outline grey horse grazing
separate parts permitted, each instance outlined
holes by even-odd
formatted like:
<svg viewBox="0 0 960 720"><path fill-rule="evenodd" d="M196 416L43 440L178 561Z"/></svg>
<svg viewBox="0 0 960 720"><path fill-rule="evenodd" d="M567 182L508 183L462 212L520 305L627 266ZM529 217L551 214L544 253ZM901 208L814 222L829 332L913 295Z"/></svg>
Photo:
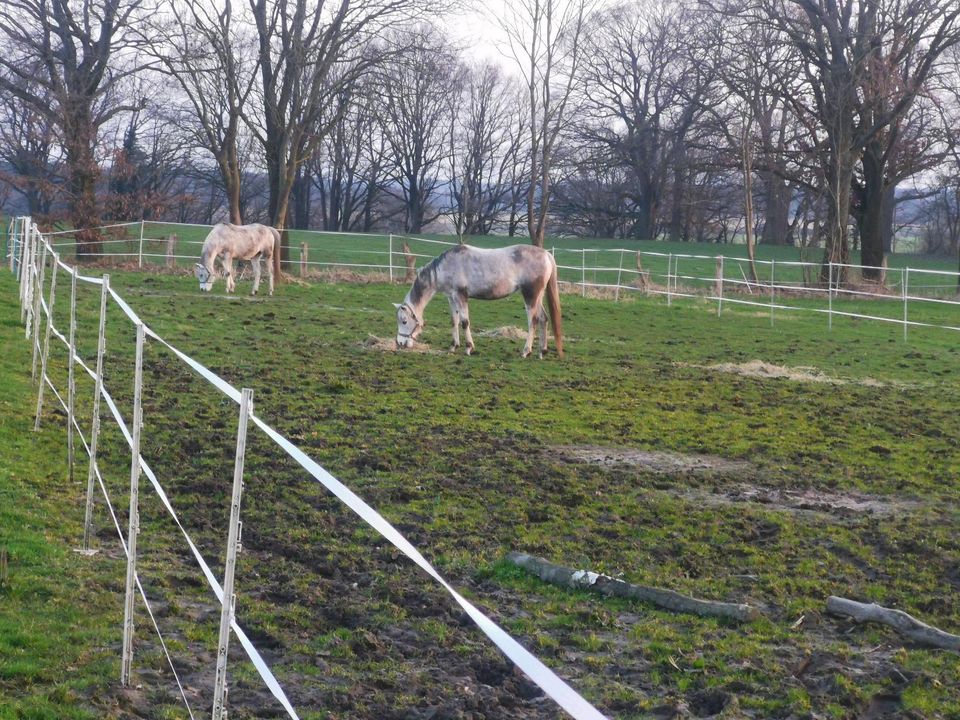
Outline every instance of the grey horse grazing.
<svg viewBox="0 0 960 720"><path fill-rule="evenodd" d="M202 291L211 291L215 280L215 261L219 256L226 279L226 289L229 294L235 290L233 267L233 259L251 261L254 278L252 294L256 294L259 287L261 270L260 259L266 260L269 285L269 296L274 294L274 279L272 258L275 248L279 248L280 234L276 229L260 224L238 225L221 223L214 226L205 240L202 249L201 262L196 264L195 273Z"/></svg>
<svg viewBox="0 0 960 720"><path fill-rule="evenodd" d="M468 298L499 299L519 290L525 302L528 322L528 333L522 356L527 357L532 349L535 324L539 329L539 349L541 359L547 347L546 320L542 299L546 296L558 356L563 357L562 325L556 262L549 252L531 245L517 245L495 249L478 248L467 245L459 245L446 251L422 268L402 303L396 304L398 325L396 343L399 348L411 348L424 327L423 310L437 292L446 294L451 309L453 344L451 350L456 350L460 345L459 329L464 329L467 355L475 350L469 321Z"/></svg>

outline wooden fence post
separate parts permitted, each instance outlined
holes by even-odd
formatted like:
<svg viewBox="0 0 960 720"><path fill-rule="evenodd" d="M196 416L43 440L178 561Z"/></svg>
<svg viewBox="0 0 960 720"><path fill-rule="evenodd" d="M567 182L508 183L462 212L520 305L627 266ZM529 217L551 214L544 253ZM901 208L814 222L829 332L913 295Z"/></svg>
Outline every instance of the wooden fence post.
<svg viewBox="0 0 960 720"><path fill-rule="evenodd" d="M402 247L406 269L404 281L407 283L411 283L415 280L416 274L416 259L411 250L408 244L404 240Z"/></svg>
<svg viewBox="0 0 960 720"><path fill-rule="evenodd" d="M308 246L306 242L301 242L300 247L300 277L302 278L306 277L308 266Z"/></svg>
<svg viewBox="0 0 960 720"><path fill-rule="evenodd" d="M173 268L176 264L176 254L177 234L170 234L167 239L166 246L166 257L165 259L167 268Z"/></svg>

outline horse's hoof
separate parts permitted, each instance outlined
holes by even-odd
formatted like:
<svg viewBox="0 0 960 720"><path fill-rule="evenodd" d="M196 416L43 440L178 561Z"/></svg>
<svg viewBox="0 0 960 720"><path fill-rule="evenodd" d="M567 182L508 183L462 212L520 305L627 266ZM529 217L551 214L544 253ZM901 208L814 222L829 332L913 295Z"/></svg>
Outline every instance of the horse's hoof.
<svg viewBox="0 0 960 720"><path fill-rule="evenodd" d="M530 355L530 351L524 351L521 353L521 357L525 359L526 358Z"/></svg>
<svg viewBox="0 0 960 720"><path fill-rule="evenodd" d="M472 346L467 346L466 349L466 353L468 356L476 354L475 348Z"/></svg>

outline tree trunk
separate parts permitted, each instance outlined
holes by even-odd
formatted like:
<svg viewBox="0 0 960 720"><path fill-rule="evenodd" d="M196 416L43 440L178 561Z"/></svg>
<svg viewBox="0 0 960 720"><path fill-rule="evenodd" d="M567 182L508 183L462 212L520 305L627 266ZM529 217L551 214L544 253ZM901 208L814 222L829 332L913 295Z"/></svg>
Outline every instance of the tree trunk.
<svg viewBox="0 0 960 720"><path fill-rule="evenodd" d="M65 129L66 143L66 157L68 168L68 185L70 196L69 206L71 222L79 231L76 237L78 246L77 253L78 260L90 259L101 254L100 231L95 229L100 224L96 193L96 185L99 175L99 168L94 157L93 148L94 130L89 115L89 108L76 108L70 117Z"/></svg>
<svg viewBox="0 0 960 720"><path fill-rule="evenodd" d="M768 171L762 174L762 179L766 196L766 205L764 213L764 227L759 242L766 245L788 245L790 204L792 193L789 184L773 172Z"/></svg>
<svg viewBox="0 0 960 720"><path fill-rule="evenodd" d="M850 154L842 153L830 169L827 179L828 185L828 201L827 224L825 235L825 252L820 277L822 283L827 283L830 274L829 263L844 265L833 270L833 283L841 284L846 282L848 275L848 268L844 266L849 262L849 228L851 187L853 176L854 157Z"/></svg>
<svg viewBox="0 0 960 720"><path fill-rule="evenodd" d="M883 229L884 221L887 216L885 205L888 194L884 185L884 165L883 150L878 143L868 143L862 156L863 178L863 195L859 223L862 271L864 279L879 280L884 257L884 234Z"/></svg>

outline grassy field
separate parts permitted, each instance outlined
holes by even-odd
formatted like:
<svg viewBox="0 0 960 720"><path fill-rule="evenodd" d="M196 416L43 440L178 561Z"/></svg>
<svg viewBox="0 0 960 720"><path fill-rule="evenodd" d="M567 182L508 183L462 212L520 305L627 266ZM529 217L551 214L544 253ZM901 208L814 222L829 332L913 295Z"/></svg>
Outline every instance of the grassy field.
<svg viewBox="0 0 960 720"><path fill-rule="evenodd" d="M766 311L730 308L718 320L713 303L634 297L622 303L564 295L568 358L523 361L513 332L487 332L523 324L520 300L472 304L479 355L450 355L445 302L428 306L425 353L383 351L395 330L392 307L405 288L386 284L284 284L273 299L200 295L190 277L114 273L114 284L154 331L237 385L254 388L257 412L383 513L463 592L610 717L957 717L959 657L915 646L884 627L856 625L824 614L828 594L898 607L948 631L960 632L960 486L958 345L956 333L912 328L907 344L897 326L836 318L832 333L818 314L781 313L772 328ZM507 662L436 586L255 432L247 454L243 552L238 569L238 616L305 718L554 718L559 710ZM40 434L31 432L35 398L12 278L0 272L0 387L0 545L10 549L10 578L0 592L0 717L182 717L186 715L145 616L139 618L134 690L117 687L124 565L111 521L98 507L98 555L88 559L70 552L80 542L86 464L79 463L75 485L66 482L62 415L48 402ZM145 359L143 451L210 564L222 568L237 410L156 343L148 343ZM209 713L219 610L152 491L142 489L141 574L196 714ZM503 561L512 549L705 598L753 603L764 618L745 624L696 617L548 586ZM108 321L107 385L128 414L132 396L132 328L114 305ZM234 647L231 652L232 717L276 717L281 711ZM124 529L129 460L118 430L105 424L102 464ZM97 290L80 287L79 348L86 359L95 355ZM79 379L80 414L88 428L92 382ZM56 386L65 387L64 351L58 346L50 365ZM66 328L66 317L58 300L57 325Z"/></svg>

